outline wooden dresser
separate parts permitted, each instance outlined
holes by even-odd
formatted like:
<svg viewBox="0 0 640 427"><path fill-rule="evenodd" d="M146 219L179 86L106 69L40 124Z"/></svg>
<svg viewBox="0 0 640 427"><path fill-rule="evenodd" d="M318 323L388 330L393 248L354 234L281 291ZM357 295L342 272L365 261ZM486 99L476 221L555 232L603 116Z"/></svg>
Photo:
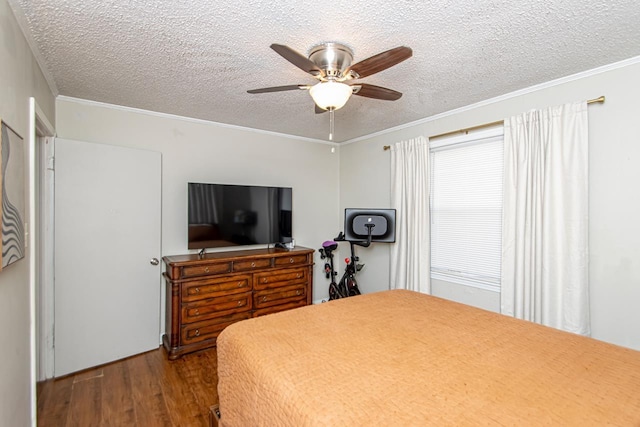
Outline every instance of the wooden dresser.
<svg viewBox="0 0 640 427"><path fill-rule="evenodd" d="M262 249L209 253L201 257L196 254L169 256L163 257L166 269L164 275L166 282L166 332L163 336L163 343L170 359L176 359L184 354L214 346L218 335L226 326L241 320L311 304L312 292L313 249L298 247L291 250L275 249Z"/></svg>

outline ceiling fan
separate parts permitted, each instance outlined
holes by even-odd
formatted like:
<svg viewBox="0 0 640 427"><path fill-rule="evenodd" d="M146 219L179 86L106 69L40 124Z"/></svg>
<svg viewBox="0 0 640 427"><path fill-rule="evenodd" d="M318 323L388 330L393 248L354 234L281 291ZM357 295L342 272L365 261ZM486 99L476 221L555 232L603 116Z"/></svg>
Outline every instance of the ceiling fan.
<svg viewBox="0 0 640 427"><path fill-rule="evenodd" d="M346 103L352 94L370 98L393 101L401 97L402 93L391 89L364 83L344 83L349 81L364 78L389 68L411 57L412 53L411 48L402 46L391 49L368 58L352 65L353 53L350 48L342 44L330 42L317 45L311 49L308 58L287 46L278 44L271 44L271 48L294 65L316 78L319 82L313 85L288 85L249 90L247 92L253 94L276 92L294 90L308 90L315 103L315 109L316 113L330 112L330 141L333 136L333 111L342 108Z"/></svg>

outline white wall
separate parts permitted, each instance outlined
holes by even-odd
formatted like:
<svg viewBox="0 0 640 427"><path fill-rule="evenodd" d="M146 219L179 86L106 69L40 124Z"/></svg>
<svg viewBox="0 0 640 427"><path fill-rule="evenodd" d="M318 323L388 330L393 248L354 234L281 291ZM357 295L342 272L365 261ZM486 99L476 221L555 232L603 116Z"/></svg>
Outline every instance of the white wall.
<svg viewBox="0 0 640 427"><path fill-rule="evenodd" d="M626 62L503 97L416 123L412 125L341 146L341 182L340 209L347 207L388 207L390 200L390 153L383 150L383 146L420 135L428 136L493 122L524 111L606 95L606 103L589 105L590 197L590 274L592 337L640 350L640 312L637 308L640 297L640 200L637 187L640 180L640 58L634 58ZM388 285L388 249L378 245L366 253L365 262L376 266L360 276L359 285L364 292L386 289ZM435 282L434 291L444 297L494 310L499 310L499 294Z"/></svg>
<svg viewBox="0 0 640 427"><path fill-rule="evenodd" d="M30 406L30 326L29 261L28 256L0 272L0 340L3 344L2 359L0 366L0 426L29 426L31 413ZM0 118L12 127L24 139L25 183L27 183L27 153L29 110L29 98L34 97L51 123L55 116L54 98L38 66L6 0L0 0ZM25 200L29 201L29 196L25 193Z"/></svg>
<svg viewBox="0 0 640 427"><path fill-rule="evenodd" d="M339 148L332 154L330 145L199 121L59 97L56 106L57 117L56 128L60 138L123 146L162 152L162 256L187 253L187 182L195 182L282 186L293 187L293 235L297 245L318 249L322 242L332 237L338 228ZM313 300L326 298L328 291L321 267L315 267ZM321 264L317 251L315 257L316 264Z"/></svg>

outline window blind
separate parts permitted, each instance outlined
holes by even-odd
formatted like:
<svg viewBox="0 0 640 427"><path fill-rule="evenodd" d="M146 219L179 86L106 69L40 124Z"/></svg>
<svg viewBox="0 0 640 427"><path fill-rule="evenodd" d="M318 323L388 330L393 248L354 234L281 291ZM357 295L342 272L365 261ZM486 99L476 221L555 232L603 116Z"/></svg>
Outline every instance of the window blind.
<svg viewBox="0 0 640 427"><path fill-rule="evenodd" d="M464 135L440 139L430 144L431 167L430 196L431 224L431 278L497 291L500 290L503 151L503 128L500 126Z"/></svg>

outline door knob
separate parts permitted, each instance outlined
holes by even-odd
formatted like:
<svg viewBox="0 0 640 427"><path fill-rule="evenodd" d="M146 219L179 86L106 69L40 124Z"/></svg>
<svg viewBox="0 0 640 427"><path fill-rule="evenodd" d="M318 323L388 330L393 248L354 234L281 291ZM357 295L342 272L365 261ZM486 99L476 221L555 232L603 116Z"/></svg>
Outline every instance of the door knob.
<svg viewBox="0 0 640 427"><path fill-rule="evenodd" d="M159 264L159 260L157 258L153 258L150 260L150 264L155 266Z"/></svg>

